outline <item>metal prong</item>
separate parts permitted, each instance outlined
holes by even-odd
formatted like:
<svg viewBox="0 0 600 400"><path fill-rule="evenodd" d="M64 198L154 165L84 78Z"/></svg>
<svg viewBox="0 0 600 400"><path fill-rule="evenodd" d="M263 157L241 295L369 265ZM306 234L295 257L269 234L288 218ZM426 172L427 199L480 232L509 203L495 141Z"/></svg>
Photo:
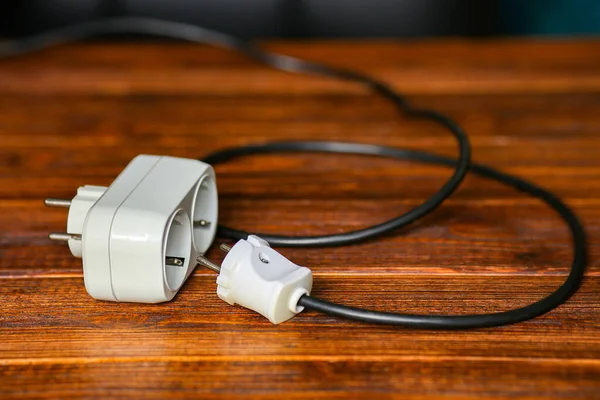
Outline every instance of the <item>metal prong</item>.
<svg viewBox="0 0 600 400"><path fill-rule="evenodd" d="M220 249L225 252L227 253L231 250L231 246L229 246L229 245L225 243L221 243L220 245Z"/></svg>
<svg viewBox="0 0 600 400"><path fill-rule="evenodd" d="M200 255L196 258L197 262L205 267L210 269L214 271L215 272L220 273L221 268L217 265L205 257L201 255Z"/></svg>
<svg viewBox="0 0 600 400"><path fill-rule="evenodd" d="M193 223L194 227L203 227L201 228L207 227L211 225L211 222L204 220L195 220Z"/></svg>
<svg viewBox="0 0 600 400"><path fill-rule="evenodd" d="M165 264L169 266L173 266L180 267L184 266L184 262L185 260L184 258L176 257L172 257L169 256L165 257Z"/></svg>
<svg viewBox="0 0 600 400"><path fill-rule="evenodd" d="M81 234L74 234L63 232L51 232L48 237L52 240L67 241L72 239L75 240L81 240L82 236Z"/></svg>
<svg viewBox="0 0 600 400"><path fill-rule="evenodd" d="M71 200L65 199L50 198L46 198L44 201L44 205L51 207L58 207L69 208L71 205Z"/></svg>

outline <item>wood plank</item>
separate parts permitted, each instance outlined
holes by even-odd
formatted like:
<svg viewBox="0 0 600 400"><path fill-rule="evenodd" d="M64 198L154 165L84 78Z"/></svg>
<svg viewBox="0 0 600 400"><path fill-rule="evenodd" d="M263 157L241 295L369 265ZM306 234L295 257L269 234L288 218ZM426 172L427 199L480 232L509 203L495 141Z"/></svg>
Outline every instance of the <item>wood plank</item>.
<svg viewBox="0 0 600 400"><path fill-rule="evenodd" d="M93 147L94 136L77 138L70 153L64 149L69 142L68 136L32 135L31 140L39 140L40 146L36 148L49 154L37 156L27 152L28 147L18 141L17 137L8 137L5 149L0 154L0 177L10 178L9 173L30 175L34 178L53 176L61 178L68 174L74 178L98 175L99 179L114 178L134 156L134 141L117 138L101 141ZM405 178L415 166L419 167L417 173L427 178L449 176L449 168L426 165L418 162L362 156L334 155L282 154L278 155L245 157L241 160L233 160L217 167L220 173L243 175L257 174L274 176L281 175L314 175L328 172L356 176L363 175L367 177L375 173L386 178L392 177ZM508 173L536 178L550 175L595 177L600 175L593 146L599 142L592 138L588 140L579 140L577 145L559 141L544 143L539 152L544 152L545 156L532 158L531 146L537 141L518 140L511 143L478 145L475 149L476 154L473 161L481 163L493 155L500 153L493 166ZM202 158L215 151L237 145L260 144L272 139L240 138L236 141L218 143L216 137L210 148L197 146L198 137L179 138L180 145L174 144L173 139L151 138L135 148L148 153L168 150L171 154L193 158ZM447 143L433 147L434 137L428 140L418 139L414 141L406 139L389 140L388 146L421 150L451 157L457 157L456 144L448 140L438 140ZM102 161L113 147L118 145L110 162L103 166ZM318 138L286 136L282 140L318 140ZM348 142L352 139L339 137L331 140ZM366 143L365 138L357 137L354 143ZM310 169L303 168L309 164L316 164ZM203 137L211 142L212 137ZM346 166L352 162L351 170Z"/></svg>
<svg viewBox="0 0 600 400"><path fill-rule="evenodd" d="M384 45L376 50L383 52L371 59L376 65L368 65L371 73L402 88L405 93L462 93L533 93L596 92L600 86L600 75L594 67L597 56L593 55L600 47L595 41L576 44L573 49L563 44L539 44L528 47L522 44L509 42L502 46L502 61L479 45L466 46L460 43L432 56L422 49L417 49L418 57L411 57L406 45L399 43ZM59 61L57 65L47 64L41 69L39 64L32 68L30 64L8 62L0 66L0 87L3 92L48 94L75 93L99 93L125 95L133 93L207 93L224 95L251 93L256 95L290 93L365 93L356 86L320 78L305 77L275 72L265 72L244 61L242 71L237 64L230 68L218 61L217 68L206 59L216 54L219 61L223 56L218 52L191 44L180 48L178 54L191 53L182 57L174 55L175 61L150 63L130 62L117 68L115 64L103 65L93 58L83 59L75 65ZM343 60L322 49L311 54L302 53L302 45L285 44L286 52L311 59ZM190 54L197 54L197 60L202 60L202 66L189 67ZM345 64L361 70L357 56ZM178 68L177 74L171 74L167 81L163 77L174 67ZM548 55L554 51L564 51L560 56ZM451 58L453 62L443 62L444 54ZM457 63L456 59L470 59L470 62ZM156 61L166 57L150 57ZM418 63L424 57L430 61ZM591 53L582 56L579 52ZM285 75L285 84L280 83ZM237 54L233 59L240 60Z"/></svg>
<svg viewBox="0 0 600 400"><path fill-rule="evenodd" d="M85 397L138 398L142 392L144 398L172 399L186 399L192 397L212 398L279 399L283 397L296 399L353 398L381 398L400 397L408 399L463 399L469 397L484 399L495 399L598 398L597 381L600 377L598 364L594 361L586 362L573 362L564 360L471 358L453 359L418 357L387 361L344 360L344 361L309 359L285 361L247 361L209 360L189 358L183 360L154 362L140 361L116 362L109 360L104 361L74 362L54 360L50 363L27 365L13 365L2 368L2 373L11 376L11 381L0 382L0 394L5 398L20 398L25 387L27 395L43 398ZM40 376L52 376L52 386L40 380Z"/></svg>
<svg viewBox="0 0 600 400"><path fill-rule="evenodd" d="M322 272L365 275L374 273L476 275L480 274L503 275L564 275L570 267L571 248L570 235L564 223L545 206L534 201L516 200L471 200L451 199L432 215L397 233L361 245L324 249L282 249L283 253L296 262ZM358 200L280 200L224 198L220 206L222 223L251 231L295 235L331 234L376 224L416 206L419 202L412 200L384 200L380 199ZM81 274L81 260L72 258L66 246L46 239L49 231L62 231L66 223L66 210L45 209L41 200L0 200L0 228L4 234L0 238L0 277ZM600 236L600 210L598 201L573 201L577 212L587 223L587 232L593 239ZM600 241L590 240L588 274L597 276L600 272ZM208 256L220 261L223 255L215 249ZM37 249L35 259L31 258L31 245Z"/></svg>
<svg viewBox="0 0 600 400"><path fill-rule="evenodd" d="M461 331L428 331L357 323L305 311L286 323L274 326L261 316L243 308L226 304L216 296L215 274L196 276L189 280L174 301L157 305L102 302L87 296L81 278L23 279L3 279L0 300L5 305L0 320L0 333L3 339L0 343L1 364L52 363L52 359L107 360L174 360L192 357L196 359L244 361L256 357L262 361L285 361L317 358L323 361L378 360L401 361L407 357L439 357L458 360L468 357L597 360L600 356L600 339L597 334L600 324L600 308L591 305L597 297L600 281L598 277L588 277L579 292L564 305L548 314L530 321L502 328ZM315 296L352 305L397 312L458 314L500 311L526 305L550 293L563 281L563 277L471 277L378 275L374 277L338 276L316 273L314 291Z"/></svg>
<svg viewBox="0 0 600 400"><path fill-rule="evenodd" d="M435 38L436 39L343 41L322 39L304 42L299 41L271 40L259 44L269 50L317 61L368 68L384 64L447 66L453 67L484 66L490 67L508 65L526 69L567 69L590 68L600 61L598 41L592 38L549 40L530 38L487 38L481 41L467 41L463 39ZM153 66L172 69L235 66L249 69L254 65L238 53L218 49L203 45L171 42L161 43L154 41L146 43L134 42L95 42L91 41L60 46L35 54L3 60L4 64L17 68L31 67L33 58L38 66L71 67L88 66L92 65L112 68L145 69Z"/></svg>
<svg viewBox="0 0 600 400"><path fill-rule="evenodd" d="M281 96L234 96L228 97L205 95L186 96L173 93L167 96L132 95L125 97L103 96L93 94L61 97L60 102L53 102L51 96L12 95L6 98L0 97L0 106L3 110L2 127L37 129L59 127L57 134L62 130L86 129L82 134L100 123L129 123L129 128L135 128L140 124L147 124L148 128L158 123L159 127L182 126L190 124L215 123L225 124L234 121L273 123L318 123L332 120L340 123L349 122L380 122L399 121L397 111L390 103L372 95L367 98L362 97L327 94L320 96L293 96L282 101ZM515 128L528 121L527 130L519 134L529 135L531 129L537 127L542 131L556 130L557 135L569 127L579 132L590 126L597 126L600 101L596 93L584 94L568 93L557 95L539 95L527 93L518 95L488 96L484 95L410 96L409 100L423 107L430 106L448 113L464 123L478 122L486 129L472 129L469 136L477 138L493 131L491 121L514 121ZM418 122L400 121L397 126L398 133ZM46 114L43 122L30 116ZM573 120L573 113L585 117L578 121ZM77 113L68 112L72 106L77 106ZM29 113L21 112L25 106Z"/></svg>
<svg viewBox="0 0 600 400"><path fill-rule="evenodd" d="M457 153L455 139L439 132L428 136L413 128L412 134L396 133L393 124L349 124L333 122L329 123L293 124L229 124L201 125L202 133L192 132L189 127L173 127L165 132L145 134L141 133L129 136L117 133L107 135L71 133L45 133L33 134L27 127L9 135L3 135L3 148L0 154L0 171L5 175L17 166L24 171L28 169L38 174L55 169L58 174L64 173L66 168L83 163L85 152L97 151L91 160L90 168L96 168L104 152L116 147L114 157L106 166L110 173L132 158L131 145L148 152L166 149L174 153L196 158L228 146L261 143L272 140L323 140L323 134L327 135L328 140L336 141L366 143L365 133L372 129L379 132L371 143L433 152L439 154L456 157ZM495 163L496 167L512 168L516 172L527 173L526 166L539 175L541 167L547 167L549 173L562 172L556 167L589 167L581 173L589 172L597 163L592 147L598 142L591 134L569 140L549 137L543 140L536 138L518 138L506 135L493 138L476 138L472 140L475 150L474 161L485 161L494 153L500 152ZM372 158L359 159L342 156L322 158L315 167L319 169L349 159L358 163L356 170L362 169L364 164L373 166ZM42 158L26 153L30 148L23 135L27 131L29 140L35 142L40 150L52 150L52 154ZM226 141L218 139L223 134L233 134L234 130L240 134ZM532 149L537 145L543 156L532 158ZM573 172L573 168L566 168L562 174ZM299 163L287 157L286 163ZM280 131L278 135L260 133ZM207 145L199 145L199 137ZM66 150L66 146L71 146L71 153ZM282 157L273 157L276 161ZM335 124L340 125L333 130Z"/></svg>
<svg viewBox="0 0 600 400"><path fill-rule="evenodd" d="M315 94L331 93L344 94L366 94L368 90L360 86L332 80L327 78L295 75L291 76L281 72L257 70L232 70L214 69L182 70L166 79L169 69L142 71L118 70L105 70L92 67L84 68L50 68L26 70L0 66L0 89L7 94L66 95L94 93L98 94L126 96L133 94L163 95L175 92L186 94L206 94L226 96L238 95ZM541 94L564 93L592 93L600 90L600 73L595 69L584 70L574 74L570 71L558 72L554 71L546 72L506 69L493 70L485 69L458 70L450 71L436 67L427 68L421 67L399 70L395 68L380 67L371 72L373 76L388 83L407 94L492 94L537 93Z"/></svg>
<svg viewBox="0 0 600 400"><path fill-rule="evenodd" d="M244 195L250 198L303 199L377 198L388 199L423 199L429 196L449 178L451 171L447 167L424 166L416 162L377 159L372 157L317 155L279 155L247 157L216 167L219 183L219 193L224 197ZM21 158L13 153L6 162L18 164L5 167L0 179L0 199L38 198L67 196L71 198L77 187L87 184L109 185L134 156L142 152L196 158L201 150L189 147L184 150L158 146L148 149L127 145L127 154L104 167L101 161L108 156L96 149L71 158L41 151L40 156L26 155L32 162L43 165L22 169L18 168ZM523 166L497 167L503 171L527 179L564 197L573 198L596 198L600 196L600 167L596 165L585 167L550 166ZM526 199L523 195L498 183L475 176L468 176L455 196L460 199L505 199L509 198ZM492 157L500 151L491 148L487 156ZM594 163L592 150L589 160ZM86 163L84 154L90 154ZM557 145L556 152L562 151ZM44 169L46 163L51 166Z"/></svg>

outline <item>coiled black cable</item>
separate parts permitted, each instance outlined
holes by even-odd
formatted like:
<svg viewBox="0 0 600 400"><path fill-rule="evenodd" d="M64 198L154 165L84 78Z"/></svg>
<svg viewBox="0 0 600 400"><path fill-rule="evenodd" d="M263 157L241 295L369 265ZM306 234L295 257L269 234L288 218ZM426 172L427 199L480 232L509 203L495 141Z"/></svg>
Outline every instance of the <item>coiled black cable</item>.
<svg viewBox="0 0 600 400"><path fill-rule="evenodd" d="M573 259L570 272L565 282L555 291L543 299L524 307L503 312L486 314L441 316L435 315L413 315L382 312L351 307L333 303L307 295L300 298L298 305L335 316L372 323L404 326L429 329L460 329L488 327L506 325L530 319L552 310L567 300L577 289L582 279L586 263L586 242L584 229L575 214L555 195L525 180L506 174L484 165L472 163L471 171L479 175L502 183L541 200L553 208L567 224L571 232L573 244ZM431 164L455 167L457 160L421 151L395 148L386 146L351 143L327 142L278 142L238 147L222 150L204 157L204 161L214 165L241 156L264 153L287 152L318 152L367 155L412 160ZM234 239L246 238L249 233L220 226L220 235ZM381 234L376 226L367 228L373 230L372 237ZM285 244L293 244L293 238L285 238ZM257 234L265 239L270 236Z"/></svg>
<svg viewBox="0 0 600 400"><path fill-rule="evenodd" d="M399 110L412 117L434 121L448 129L458 141L459 156L456 160L424 152L377 145L349 143L304 141L292 142L278 142L237 147L216 152L204 157L205 162L215 164L240 156L262 153L315 151L321 152L371 155L413 160L453 167L455 172L433 196L409 212L386 222L364 229L336 235L298 237L263 234L258 234L274 245L299 247L308 246L333 246L355 243L381 235L407 225L432 211L457 189L469 169L470 157L470 146L467 137L460 127L449 118L433 110L413 108L407 101L390 87L368 76L344 69L334 68L283 55L266 52L248 43L224 34L192 25L146 18L131 17L103 19L65 27L27 38L0 43L0 58L36 51L50 46L104 34L121 33L147 34L202 43L238 51L255 60L277 69L292 72L317 74L361 83L394 103ZM555 195L531 183L480 164L470 166L473 172L513 187L545 202L563 218L571 231L574 251L571 270L565 282L555 291L546 297L525 307L508 311L488 314L439 316L435 315L410 315L389 313L344 306L306 295L297 302L301 306L336 316L373 323L432 329L461 329L487 327L511 324L533 318L549 311L566 301L577 289L582 279L586 264L586 241L583 227L573 212ZM245 238L249 233L221 226L218 233L224 237L235 239Z"/></svg>

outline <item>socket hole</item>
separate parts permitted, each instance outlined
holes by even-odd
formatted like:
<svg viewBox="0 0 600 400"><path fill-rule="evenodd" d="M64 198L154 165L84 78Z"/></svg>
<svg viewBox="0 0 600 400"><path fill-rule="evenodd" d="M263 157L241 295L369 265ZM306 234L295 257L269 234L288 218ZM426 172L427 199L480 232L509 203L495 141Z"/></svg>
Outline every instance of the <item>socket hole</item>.
<svg viewBox="0 0 600 400"><path fill-rule="evenodd" d="M191 253L191 222L184 210L177 210L171 217L167 229L163 255L164 253L163 265L164 273L167 285L171 290L178 290L185 278L189 264L189 260Z"/></svg>
<svg viewBox="0 0 600 400"><path fill-rule="evenodd" d="M207 251L214 237L218 223L218 202L216 186L214 178L210 176L206 176L198 183L193 201L193 206L192 210L194 223L193 230L193 240L195 249L200 253L203 254Z"/></svg>
<svg viewBox="0 0 600 400"><path fill-rule="evenodd" d="M258 255L259 260L263 263L266 264L270 263L270 260L267 254L260 252Z"/></svg>

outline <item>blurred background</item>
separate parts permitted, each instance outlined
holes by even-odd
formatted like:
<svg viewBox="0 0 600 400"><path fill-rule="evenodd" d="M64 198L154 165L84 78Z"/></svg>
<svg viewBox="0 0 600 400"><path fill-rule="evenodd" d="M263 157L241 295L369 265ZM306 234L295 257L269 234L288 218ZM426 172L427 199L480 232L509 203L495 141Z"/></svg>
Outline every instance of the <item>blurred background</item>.
<svg viewBox="0 0 600 400"><path fill-rule="evenodd" d="M557 36L596 35L600 34L600 0L167 0L1 0L0 5L0 36L11 37L24 35L71 23L109 16L148 16L191 23L226 32L244 38L294 38L399 37L547 35Z"/></svg>

